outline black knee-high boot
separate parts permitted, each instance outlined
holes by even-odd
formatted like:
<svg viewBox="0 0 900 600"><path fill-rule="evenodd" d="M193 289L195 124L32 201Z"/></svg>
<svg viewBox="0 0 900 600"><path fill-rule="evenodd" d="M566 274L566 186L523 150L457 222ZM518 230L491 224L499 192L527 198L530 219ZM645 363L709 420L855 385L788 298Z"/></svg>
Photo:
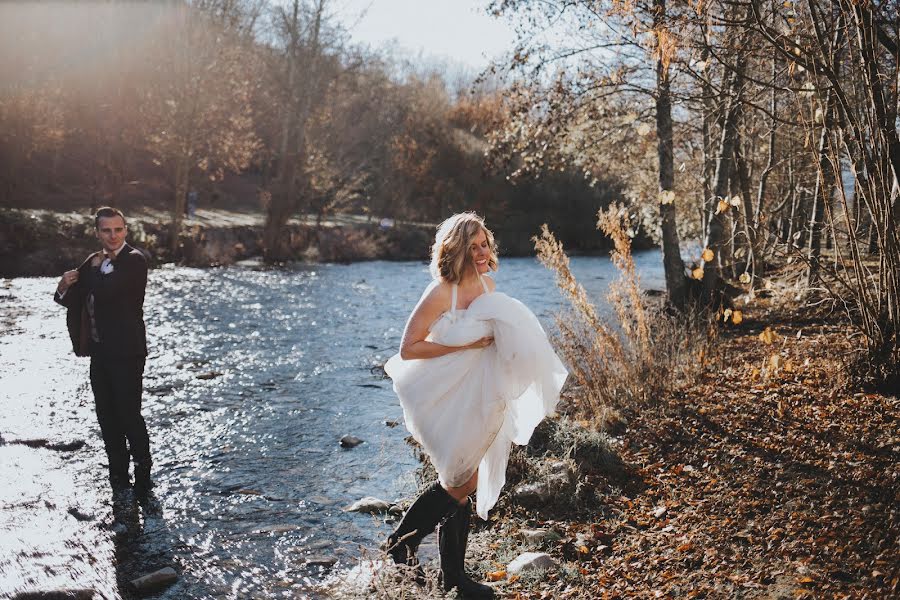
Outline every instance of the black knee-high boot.
<svg viewBox="0 0 900 600"><path fill-rule="evenodd" d="M460 506L442 523L439 534L439 543L443 586L446 592L456 587L461 598L484 599L494 598L494 592L492 588L486 585L475 582L466 575L464 564L469 532L469 528L471 512L471 502L467 501L464 506Z"/></svg>
<svg viewBox="0 0 900 600"><path fill-rule="evenodd" d="M397 564L416 566L416 551L422 539L434 531L440 521L457 506L455 499L443 489L439 482L435 482L419 495L406 512L398 526L388 538L384 548Z"/></svg>

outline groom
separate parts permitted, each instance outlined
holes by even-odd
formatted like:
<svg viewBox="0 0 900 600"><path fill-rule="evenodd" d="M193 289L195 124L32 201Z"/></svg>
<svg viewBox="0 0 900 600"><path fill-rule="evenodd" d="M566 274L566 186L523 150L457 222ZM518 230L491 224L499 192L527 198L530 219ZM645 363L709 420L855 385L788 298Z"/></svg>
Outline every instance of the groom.
<svg viewBox="0 0 900 600"><path fill-rule="evenodd" d="M128 466L130 454L134 461L134 488L139 497L147 497L152 485L150 476L151 460L147 427L141 414L142 378L147 353L143 306L148 269L144 254L126 243L127 227L124 214L115 208L103 207L95 214L95 230L103 250L90 255L78 269L65 272L58 284L54 300L67 308L67 324L75 353L79 356L90 356L90 380L95 401L95 406L108 460L110 482L114 491L129 486Z"/></svg>

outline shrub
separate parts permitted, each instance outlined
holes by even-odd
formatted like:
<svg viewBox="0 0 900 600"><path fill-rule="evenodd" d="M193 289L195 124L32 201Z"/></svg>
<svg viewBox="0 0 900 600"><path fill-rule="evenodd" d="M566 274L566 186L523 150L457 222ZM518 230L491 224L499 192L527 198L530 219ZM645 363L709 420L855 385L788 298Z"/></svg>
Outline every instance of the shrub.
<svg viewBox="0 0 900 600"><path fill-rule="evenodd" d="M569 309L555 317L558 328L554 341L581 392L573 405L575 413L600 425L611 409L625 409L658 404L676 387L693 382L703 370L704 360L715 340L715 325L700 313L690 312L674 314L661 305L654 305L642 291L631 253L630 222L625 206L614 204L599 212L598 226L615 244L611 259L621 275L612 285L608 297L616 321L612 323L602 318L570 270L568 257L562 246L544 224L540 237L533 238L540 262L555 272L557 285L568 300Z"/></svg>

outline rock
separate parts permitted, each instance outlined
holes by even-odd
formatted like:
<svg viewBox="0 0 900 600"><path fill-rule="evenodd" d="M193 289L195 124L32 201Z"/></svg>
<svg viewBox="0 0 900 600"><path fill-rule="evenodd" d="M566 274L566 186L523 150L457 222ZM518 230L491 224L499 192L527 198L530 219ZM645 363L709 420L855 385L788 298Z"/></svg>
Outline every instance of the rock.
<svg viewBox="0 0 900 600"><path fill-rule="evenodd" d="M287 524L280 524L278 525L274 525L266 526L256 530L256 533L284 533L296 530L299 526Z"/></svg>
<svg viewBox="0 0 900 600"><path fill-rule="evenodd" d="M62 442L48 443L45 448L56 451L65 452L75 451L80 449L85 446L85 440L75 440L68 442Z"/></svg>
<svg viewBox="0 0 900 600"><path fill-rule="evenodd" d="M550 475L550 480L551 484L566 486L572 485L576 479L576 475L571 465L565 461L551 461L546 465Z"/></svg>
<svg viewBox="0 0 900 600"><path fill-rule="evenodd" d="M393 428L399 425L399 421L395 420L385 420L384 423L387 427L392 428Z"/></svg>
<svg viewBox="0 0 900 600"><path fill-rule="evenodd" d="M173 385L161 385L148 388L145 391L150 394L161 396L166 395L171 392L175 389Z"/></svg>
<svg viewBox="0 0 900 600"><path fill-rule="evenodd" d="M344 435L340 440L340 446L343 448L352 448L362 444L364 440L352 435Z"/></svg>
<svg viewBox="0 0 900 600"><path fill-rule="evenodd" d="M47 439L41 438L34 438L36 439L31 439L13 440L8 443L13 444L17 444L24 445L31 448L38 448L45 447L49 443Z"/></svg>
<svg viewBox="0 0 900 600"><path fill-rule="evenodd" d="M154 591L166 586L176 581L178 578L177 574L172 567L167 567L148 574L129 582L129 586L134 592L143 593Z"/></svg>
<svg viewBox="0 0 900 600"><path fill-rule="evenodd" d="M324 555L314 555L307 557L306 556L303 564L306 566L315 566L329 568L333 566L337 563L338 559L335 557Z"/></svg>
<svg viewBox="0 0 900 600"><path fill-rule="evenodd" d="M346 512L353 512L372 513L385 512L389 510L391 506L388 502L371 496L367 496L355 502L343 510Z"/></svg>
<svg viewBox="0 0 900 600"><path fill-rule="evenodd" d="M571 464L567 461L555 460L544 464L541 469L543 476L537 481L521 484L514 489L512 494L520 502L528 504L544 504L549 502L555 497L566 494L574 486L576 479L576 474Z"/></svg>
<svg viewBox="0 0 900 600"><path fill-rule="evenodd" d="M76 507L70 507L67 512L75 518L76 520L84 522L87 521L91 521L95 518L93 516L88 514L81 511Z"/></svg>
<svg viewBox="0 0 900 600"><path fill-rule="evenodd" d="M554 531L545 529L520 529L519 534L527 544L534 545L541 545L558 541L562 538L560 535Z"/></svg>
<svg viewBox="0 0 900 600"><path fill-rule="evenodd" d="M91 589L60 589L62 590L34 591L21 592L11 597L11 600L93 600L97 595L95 591Z"/></svg>
<svg viewBox="0 0 900 600"><path fill-rule="evenodd" d="M545 503L549 501L552 495L552 491L547 483L526 483L518 486L513 490L512 494L519 502L534 504L541 503Z"/></svg>
<svg viewBox="0 0 900 600"><path fill-rule="evenodd" d="M531 552L526 552L521 554L508 565L507 570L508 574L513 575L532 570L545 569L552 569L558 566L556 561L547 553Z"/></svg>
<svg viewBox="0 0 900 600"><path fill-rule="evenodd" d="M398 516L402 516L404 512L404 510L401 506L397 504L392 504L388 510L388 513L394 515Z"/></svg>
<svg viewBox="0 0 900 600"><path fill-rule="evenodd" d="M196 379L205 380L210 380L223 375L223 373L216 371L210 371L208 372L200 373L195 376Z"/></svg>

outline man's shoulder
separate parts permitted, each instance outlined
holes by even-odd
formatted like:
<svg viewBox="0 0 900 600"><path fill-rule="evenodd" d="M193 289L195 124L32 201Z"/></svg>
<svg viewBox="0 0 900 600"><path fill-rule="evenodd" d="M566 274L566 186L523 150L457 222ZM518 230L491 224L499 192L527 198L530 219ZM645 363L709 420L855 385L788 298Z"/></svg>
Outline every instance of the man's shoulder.
<svg viewBox="0 0 900 600"><path fill-rule="evenodd" d="M78 270L87 267L94 258L100 254L100 251L96 251L91 253L86 257L78 268Z"/></svg>
<svg viewBox="0 0 900 600"><path fill-rule="evenodd" d="M145 266L149 263L146 254L142 250L129 245L124 249L128 251L127 252L126 256L130 262L139 263Z"/></svg>

